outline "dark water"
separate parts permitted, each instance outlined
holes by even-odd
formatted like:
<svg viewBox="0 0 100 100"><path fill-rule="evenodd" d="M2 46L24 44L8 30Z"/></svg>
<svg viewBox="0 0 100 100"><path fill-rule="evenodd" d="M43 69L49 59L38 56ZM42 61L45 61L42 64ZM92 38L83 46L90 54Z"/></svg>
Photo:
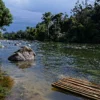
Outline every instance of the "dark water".
<svg viewBox="0 0 100 100"><path fill-rule="evenodd" d="M50 42L46 42L46 43L35 41L31 42L19 41L1 41L5 48L0 49L0 66L3 71L6 71L7 74L14 79L14 84L9 95L4 99L7 100L85 100L85 98L72 94L68 92L66 93L63 91L58 90L51 87L51 83L52 83L64 77L69 76L77 78L86 79L95 83L100 83L100 45L91 45L83 44L85 45L73 44L56 43ZM27 62L20 62L14 63L7 60L8 57L14 52L20 48L20 46L26 45L30 44L31 44L32 49L35 51L36 55L35 61ZM20 42L22 43L18 46L13 45L18 42Z"/></svg>

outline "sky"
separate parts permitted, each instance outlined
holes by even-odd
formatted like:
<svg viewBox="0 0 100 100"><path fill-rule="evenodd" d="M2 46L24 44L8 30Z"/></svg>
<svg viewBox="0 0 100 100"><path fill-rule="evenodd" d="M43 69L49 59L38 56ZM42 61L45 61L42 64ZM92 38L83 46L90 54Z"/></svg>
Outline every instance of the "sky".
<svg viewBox="0 0 100 100"><path fill-rule="evenodd" d="M8 28L7 26L7 31L11 31L26 30L24 29L28 26L35 27L35 25L39 22L41 22L41 18L43 13L48 12L52 12L54 14L61 12L65 13L66 12L69 16L70 14L70 12L73 7L74 7L77 0L3 0L7 8L9 8L10 11L13 16L13 22Z"/></svg>

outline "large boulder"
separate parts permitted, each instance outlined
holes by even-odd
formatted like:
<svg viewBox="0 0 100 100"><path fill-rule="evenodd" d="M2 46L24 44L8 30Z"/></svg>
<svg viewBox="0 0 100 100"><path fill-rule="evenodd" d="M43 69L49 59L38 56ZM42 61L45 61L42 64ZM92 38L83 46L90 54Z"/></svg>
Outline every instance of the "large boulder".
<svg viewBox="0 0 100 100"><path fill-rule="evenodd" d="M30 48L26 46L22 47L20 48L22 49L17 50L19 51L14 52L14 54L9 57L8 60L13 61L25 61L34 60L35 56L35 55L34 51Z"/></svg>

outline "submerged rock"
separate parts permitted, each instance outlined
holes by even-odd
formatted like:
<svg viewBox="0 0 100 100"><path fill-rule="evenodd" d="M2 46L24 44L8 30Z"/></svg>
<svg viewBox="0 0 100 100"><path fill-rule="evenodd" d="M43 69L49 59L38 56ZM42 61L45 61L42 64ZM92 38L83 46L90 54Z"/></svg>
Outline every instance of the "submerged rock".
<svg viewBox="0 0 100 100"><path fill-rule="evenodd" d="M23 61L34 60L35 56L35 55L34 51L30 48L26 46L22 46L24 47L20 47L22 48L17 51L12 55L8 58L8 60L13 61Z"/></svg>

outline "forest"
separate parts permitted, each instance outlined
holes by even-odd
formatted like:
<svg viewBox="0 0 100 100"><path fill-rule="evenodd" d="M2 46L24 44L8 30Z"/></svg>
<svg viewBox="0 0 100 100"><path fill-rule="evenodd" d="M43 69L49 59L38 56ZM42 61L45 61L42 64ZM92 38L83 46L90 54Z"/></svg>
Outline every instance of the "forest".
<svg viewBox="0 0 100 100"><path fill-rule="evenodd" d="M7 38L5 39L16 40L20 39L27 40L31 40L48 41L62 42L73 43L100 43L100 0L97 0L93 3L95 4L86 4L83 2L80 3L79 0L78 0L75 5L74 7L71 11L71 15L70 16L66 13L61 13L53 14L50 12L45 12L42 16L42 22L39 23L35 26L37 27L26 27L26 29L24 30L20 30L16 32L5 32L2 37Z"/></svg>
<svg viewBox="0 0 100 100"><path fill-rule="evenodd" d="M75 5L72 9L70 14L66 12L66 13L60 12L55 14L52 12L44 12L42 16L41 21L34 27L27 26L24 31L20 26L21 30L15 31L12 27L12 32L8 32L7 27L10 28L10 24L12 24L15 17L15 15L10 13L11 9L9 4L9 9L4 5L12 1L10 5L13 5L12 10L16 7L13 1L16 3L22 4L26 1L30 1L32 5L37 1L37 5L41 2L45 3L41 0L0 0L0 100L87 100L91 99L100 100L100 0L91 0L94 2L90 4L87 2L80 2L83 0L78 0ZM68 0L55 0L56 1L64 4L64 1L68 1ZM57 82L57 86L53 87L53 82ZM18 26L22 23L17 22ZM50 10L52 6L49 3ZM16 22L20 20L20 19L17 15L18 19ZM17 9L19 13L19 5ZM74 0L70 1L71 4ZM59 89L56 87L61 86ZM13 13L16 13L15 9ZM22 12L22 18L24 15ZM63 79L62 83L60 79ZM51 0L46 0L50 2ZM52 1L54 4L54 0L52 0ZM29 14L33 19L35 19ZM83 1L89 1L85 0ZM68 11L68 9L65 10Z"/></svg>

